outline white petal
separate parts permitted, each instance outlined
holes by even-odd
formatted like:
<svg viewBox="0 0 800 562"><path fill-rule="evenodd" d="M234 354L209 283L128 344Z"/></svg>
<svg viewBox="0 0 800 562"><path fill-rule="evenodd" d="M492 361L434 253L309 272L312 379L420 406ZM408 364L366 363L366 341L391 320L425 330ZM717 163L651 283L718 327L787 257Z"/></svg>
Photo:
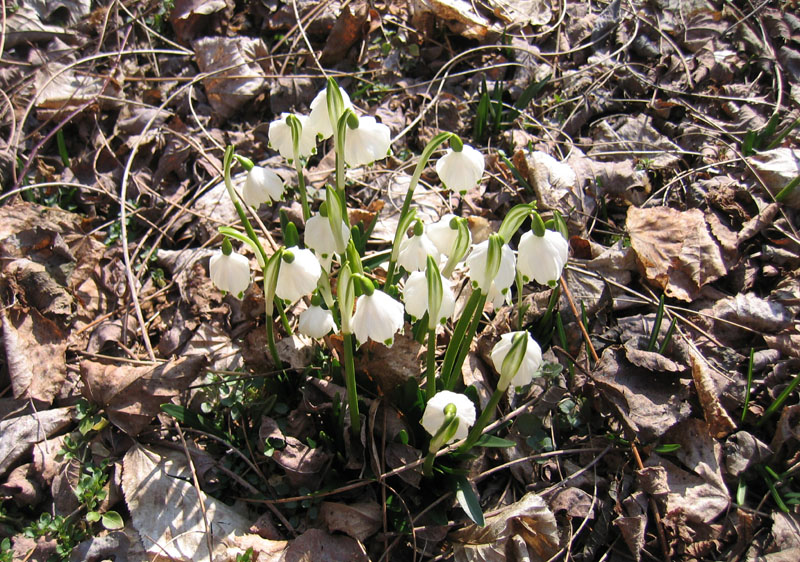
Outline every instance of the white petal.
<svg viewBox="0 0 800 562"><path fill-rule="evenodd" d="M298 321L298 331L303 334L313 338L321 338L332 331L335 333L337 328L331 312L319 306L311 306L300 314Z"/></svg>
<svg viewBox="0 0 800 562"><path fill-rule="evenodd" d="M248 259L240 254L234 252L227 256L220 251L220 252L211 257L209 263L209 271L210 277L215 286L221 290L231 293L238 298L248 287L250 283L250 271Z"/></svg>
<svg viewBox="0 0 800 562"><path fill-rule="evenodd" d="M352 319L352 328L358 342L362 344L371 339L376 342L383 343L393 340L394 335L402 328L404 322L403 305L385 293L376 289L372 295L363 295L356 301L356 309Z"/></svg>
<svg viewBox="0 0 800 562"><path fill-rule="evenodd" d="M370 164L376 160L385 158L389 151L391 143L391 136L389 128L385 125L376 122L375 118L370 116L362 116L356 129L348 129L345 138L345 149L344 153L345 161L351 168Z"/></svg>
<svg viewBox="0 0 800 562"><path fill-rule="evenodd" d="M447 442L449 443L466 438L470 427L476 422L476 411L473 403L466 395L444 390L437 393L427 403L421 422L424 429L432 436L441 428L445 418L444 408L453 403L456 407L456 416L460 419L455 435Z"/></svg>
<svg viewBox="0 0 800 562"><path fill-rule="evenodd" d="M403 294L406 312L416 319L422 318L427 310L428 306L427 283L425 273L421 271L414 271L409 276L405 283Z"/></svg>
<svg viewBox="0 0 800 562"><path fill-rule="evenodd" d="M568 257L568 243L559 233L547 230L542 237L537 236L532 232L526 232L522 237L519 244L518 269L522 275L541 284L547 284L552 281L556 281L560 278Z"/></svg>
<svg viewBox="0 0 800 562"><path fill-rule="evenodd" d="M313 132L315 136L319 136L323 139L330 138L333 134L333 128L330 121L327 104L327 91L324 89L315 96L310 105L311 110L308 124L309 130ZM350 99L345 90L340 87L339 89L343 99L345 109L352 107Z"/></svg>
<svg viewBox="0 0 800 562"><path fill-rule="evenodd" d="M310 250L293 247L286 250L294 255L294 260L290 263L283 261L279 270L275 293L281 299L293 301L311 293L316 288L318 280L321 274L321 266L315 255Z"/></svg>
<svg viewBox="0 0 800 562"><path fill-rule="evenodd" d="M284 191L284 185L281 179L276 173L269 169L258 166L255 166L248 172L242 192L242 198L247 205L253 207L257 207L262 203L270 203L281 199Z"/></svg>
<svg viewBox="0 0 800 562"><path fill-rule="evenodd" d="M278 150L282 157L290 161L294 159L293 143L291 129L286 122L287 113L281 113L280 117L274 121L270 123L268 135L270 145L273 149ZM309 117L304 115L299 115L295 114L301 125L301 133L298 144L299 157L307 157L314 153L316 148L316 137L313 131L309 125Z"/></svg>
<svg viewBox="0 0 800 562"><path fill-rule="evenodd" d="M437 222L427 226L425 232L428 237L434 244L441 254L449 256L452 250L456 240L458 232L450 227L450 222L456 216L452 214L445 214Z"/></svg>
<svg viewBox="0 0 800 562"><path fill-rule="evenodd" d="M479 183L484 170L484 159L481 153L468 145L464 145L462 152L456 152L451 149L437 161L436 170L443 184L449 189L460 193L464 193Z"/></svg>
<svg viewBox="0 0 800 562"><path fill-rule="evenodd" d="M497 290L501 292L509 287L514 282L516 271L516 260L513 250L506 244L502 245L500 265L496 276L492 279L488 278L486 269L487 263L489 242L488 240L474 246L473 249L466 262L469 270L468 274L471 280L476 282L481 291L488 294L492 283L495 283Z"/></svg>
<svg viewBox="0 0 800 562"><path fill-rule="evenodd" d="M401 242L397 263L410 272L415 271L422 271L426 269L427 265L427 256L431 255L438 264L439 258L439 252L437 248L429 238L424 234L419 236L413 235L412 237L405 239Z"/></svg>
<svg viewBox="0 0 800 562"><path fill-rule="evenodd" d="M541 350L538 344L527 332L523 332L528 338L525 355L518 371L513 376L511 382L511 386L524 386L529 384L540 368L542 361L542 357ZM493 348L491 354L491 360L497 372L502 375L501 371L503 362L511 348L515 334L519 332L511 332L502 335L500 340Z"/></svg>

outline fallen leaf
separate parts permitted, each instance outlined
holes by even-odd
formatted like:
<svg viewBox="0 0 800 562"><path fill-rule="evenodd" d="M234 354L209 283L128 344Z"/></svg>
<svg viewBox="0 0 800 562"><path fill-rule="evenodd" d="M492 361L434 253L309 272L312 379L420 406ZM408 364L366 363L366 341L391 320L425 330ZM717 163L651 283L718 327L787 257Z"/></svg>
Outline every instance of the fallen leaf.
<svg viewBox="0 0 800 562"><path fill-rule="evenodd" d="M154 417L160 412L160 406L169 402L188 387L205 369L208 360L203 356L187 356L152 367L134 367L126 365L107 365L87 360L80 363L81 378L84 383L83 395L92 402L104 408L111 422L130 435L136 435L146 428Z"/></svg>
<svg viewBox="0 0 800 562"><path fill-rule="evenodd" d="M276 446L272 456L273 460L285 471L292 485L298 488L303 486L310 487L319 482L319 475L331 456L321 448L312 448L306 445L294 436L286 435L272 418L263 416L259 430L259 439L262 444L267 445L269 440L281 441L284 446Z"/></svg>
<svg viewBox="0 0 800 562"><path fill-rule="evenodd" d="M720 402L718 392L711 375L710 369L705 359L693 350L690 350L692 369L692 375L699 399L710 433L717 438L723 438L736 429L736 424L727 413Z"/></svg>
<svg viewBox="0 0 800 562"><path fill-rule="evenodd" d="M594 504L592 496L579 488L575 487L569 487L556 493L549 502L549 506L554 515L558 515L563 512L569 517L583 519L590 518L594 518Z"/></svg>
<svg viewBox="0 0 800 562"><path fill-rule="evenodd" d="M192 484L192 477L184 454L177 452L158 452L136 444L128 451L123 460L122 487L134 527L138 533L150 559L177 562L205 562L213 559L232 560L231 551L241 553L249 546L254 547L254 559L277 562L287 545L287 541L270 541L248 533L249 521L225 504L196 489ZM213 555L209 556L207 541L209 529L213 529L212 540ZM200 509L199 501L203 501L204 512ZM209 524L207 530L204 520Z"/></svg>
<svg viewBox="0 0 800 562"><path fill-rule="evenodd" d="M369 562L369 559L360 544L350 537L330 535L319 529L310 529L290 542L280 562L340 562L344 561L351 562Z"/></svg>
<svg viewBox="0 0 800 562"><path fill-rule="evenodd" d="M363 35L369 12L369 6L364 2L344 6L338 17L327 39L320 57L321 64L329 64L343 60L349 50Z"/></svg>
<svg viewBox="0 0 800 562"><path fill-rule="evenodd" d="M631 243L646 278L664 290L667 296L690 302L696 297L702 287L724 275L726 271L720 249L709 233L703 213L698 208L682 212L666 207L643 208L629 207L627 215L626 227L630 235Z"/></svg>
<svg viewBox="0 0 800 562"><path fill-rule="evenodd" d="M644 549L645 545L645 533L647 522L647 518L645 514L629 517L619 517L612 522L619 530L629 549L637 562L641 559L641 553Z"/></svg>
<svg viewBox="0 0 800 562"><path fill-rule="evenodd" d="M465 0L414 0L410 9L413 15L412 22L416 28L422 29L426 26L417 21L426 14L431 14L436 18L443 20L451 31L469 39L483 40L489 30L489 21L475 11L474 6Z"/></svg>
<svg viewBox="0 0 800 562"><path fill-rule="evenodd" d="M176 35L181 41L186 42L191 41L207 22L210 15L216 13L225 9L226 4L225 0L176 0L173 8L169 14L169 20Z"/></svg>
<svg viewBox="0 0 800 562"><path fill-rule="evenodd" d="M370 239L389 243L393 242L399 219L400 211L410 183L411 177L406 174L396 174L391 177L386 186L386 191L380 196L384 203L383 210L380 214ZM445 203L441 195L429 189L422 185L418 185L415 189L413 197L415 207L417 211L417 217L426 224L436 222L440 216L445 213Z"/></svg>
<svg viewBox="0 0 800 562"><path fill-rule="evenodd" d="M38 481L36 470L32 463L28 463L12 470L3 484L0 484L0 494L13 500L16 505L32 507L37 505L42 500L42 491Z"/></svg>
<svg viewBox="0 0 800 562"><path fill-rule="evenodd" d="M756 331L771 333L777 333L790 326L793 320L793 316L781 303L758 297L753 293L740 293L734 296L718 300L713 307L713 317L749 328Z"/></svg>
<svg viewBox="0 0 800 562"><path fill-rule="evenodd" d="M726 471L733 477L738 477L754 465L766 462L773 454L769 447L751 434L745 431L739 431L729 436L726 440L723 447Z"/></svg>
<svg viewBox="0 0 800 562"><path fill-rule="evenodd" d="M454 561L459 562L521 560L530 560L534 562L544 562L557 553L560 544L557 524L554 516L542 498L534 493L527 493L517 502L503 508L495 515L486 518L485 526L470 525L451 534L454 544Z"/></svg>
<svg viewBox="0 0 800 562"><path fill-rule="evenodd" d="M784 148L778 148L754 154L747 159L752 168L773 196L775 195L800 175L800 149ZM800 189L795 188L783 202L791 207L800 208Z"/></svg>
<svg viewBox="0 0 800 562"><path fill-rule="evenodd" d="M235 37L207 37L194 41L192 45L200 70L208 75L203 82L210 105L221 118L229 117L244 104L253 98L267 86L266 74L268 66L269 52L263 40L240 36Z"/></svg>
<svg viewBox="0 0 800 562"><path fill-rule="evenodd" d="M502 20L506 23L521 27L529 25L538 26L543 26L549 23L552 17L552 8L549 2L545 0L488 0L488 5L492 8L494 15Z"/></svg>
<svg viewBox="0 0 800 562"><path fill-rule="evenodd" d="M4 475L11 466L30 452L35 444L41 442L63 430L71 424L74 418L74 408L57 408L0 421L0 476Z"/></svg>
<svg viewBox="0 0 800 562"><path fill-rule="evenodd" d="M4 269L4 273L13 279L13 286L18 299L23 303L33 306L45 316L59 323L62 328L66 327L73 312L74 299L64 286L56 281L47 270L44 265L22 258L8 263Z"/></svg>
<svg viewBox="0 0 800 562"><path fill-rule="evenodd" d="M790 329L780 334L774 335L765 335L764 340L768 347L780 351L784 356L800 358L800 334L794 329Z"/></svg>
<svg viewBox="0 0 800 562"><path fill-rule="evenodd" d="M373 501L347 504L343 503L323 502L320 508L320 519L330 532L340 531L359 541L364 541L378 531L382 526L382 510L379 504Z"/></svg>
<svg viewBox="0 0 800 562"><path fill-rule="evenodd" d="M43 316L35 309L23 310L19 307L0 310L0 320L2 324L3 342L9 376L14 397L32 399L37 405L50 405L60 390L66 379L66 350L67 344L64 332L51 320Z"/></svg>

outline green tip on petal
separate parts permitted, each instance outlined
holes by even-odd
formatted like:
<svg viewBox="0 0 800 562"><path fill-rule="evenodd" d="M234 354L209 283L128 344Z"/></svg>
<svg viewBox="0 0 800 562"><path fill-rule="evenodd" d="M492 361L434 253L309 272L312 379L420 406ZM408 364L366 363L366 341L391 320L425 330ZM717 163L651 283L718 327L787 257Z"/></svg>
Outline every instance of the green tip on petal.
<svg viewBox="0 0 800 562"><path fill-rule="evenodd" d="M543 237L545 234L546 228L544 223L541 217L537 211L533 211L531 216L532 224L532 230L537 237Z"/></svg>
<svg viewBox="0 0 800 562"><path fill-rule="evenodd" d="M283 261L290 264L294 261L295 257L293 253L289 251L284 251L282 255L282 257Z"/></svg>
<svg viewBox="0 0 800 562"><path fill-rule="evenodd" d="M452 135L449 140L449 142L451 147L454 152L461 152L463 149L463 141L457 135L453 134Z"/></svg>
<svg viewBox="0 0 800 562"><path fill-rule="evenodd" d="M227 256L231 255L233 249L229 238L225 237L223 240L221 249L223 254Z"/></svg>
<svg viewBox="0 0 800 562"><path fill-rule="evenodd" d="M416 236L421 236L424 232L424 226L422 222L423 221L417 220L414 225L413 234Z"/></svg>

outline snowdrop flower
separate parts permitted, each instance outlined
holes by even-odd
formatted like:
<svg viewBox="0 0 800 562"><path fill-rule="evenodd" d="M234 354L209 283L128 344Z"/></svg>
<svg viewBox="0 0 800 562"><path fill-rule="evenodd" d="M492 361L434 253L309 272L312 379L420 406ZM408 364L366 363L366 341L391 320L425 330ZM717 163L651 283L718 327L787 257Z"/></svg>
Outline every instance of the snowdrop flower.
<svg viewBox="0 0 800 562"><path fill-rule="evenodd" d="M476 412L474 404L466 395L444 390L434 395L428 402L422 416L421 425L430 435L435 436L446 420L445 408L451 404L455 406L456 410L455 414L459 421L456 431L446 442L439 444L437 448L467 437L469 428L476 422Z"/></svg>
<svg viewBox="0 0 800 562"><path fill-rule="evenodd" d="M534 218L534 231L526 232L521 238L519 245L517 268L525 280L532 279L543 285L547 284L554 285L561 275L568 258L568 243L561 234L550 230L545 230L540 218L537 214Z"/></svg>
<svg viewBox="0 0 800 562"><path fill-rule="evenodd" d="M499 267L495 273L488 271L488 264L490 241L488 240L474 246L472 251L466 261L469 276L473 283L485 294L489 294L493 282L498 292L504 293L510 285L514 282L516 270L516 260L513 250L506 244L502 245Z"/></svg>
<svg viewBox="0 0 800 562"><path fill-rule="evenodd" d="M335 333L338 330L332 314L330 310L324 309L319 305L312 305L301 313L298 320L298 331L306 336L314 338L321 338L332 331Z"/></svg>
<svg viewBox="0 0 800 562"><path fill-rule="evenodd" d="M294 160L294 152L291 126L287 123L287 118L291 115L298 120L301 126L301 132L298 145L298 156L305 159L316 152L316 137L315 132L309 125L309 117L304 115L297 115L285 113L281 113L280 117L274 121L270 123L268 132L269 144L273 149L278 150L282 157L289 161Z"/></svg>
<svg viewBox="0 0 800 562"><path fill-rule="evenodd" d="M449 189L463 194L478 184L484 171L484 157L480 152L470 146L465 144L460 152L451 148L436 162L436 171L443 184Z"/></svg>
<svg viewBox="0 0 800 562"><path fill-rule="evenodd" d="M357 299L355 312L351 322L353 332L359 344L366 343L367 339L382 343L388 346L392 345L395 333L402 329L404 321L403 305L399 302L380 290L372 289L373 293L368 295L368 291Z"/></svg>
<svg viewBox="0 0 800 562"><path fill-rule="evenodd" d="M435 317L437 322L452 317L455 307L455 301L450 282L443 276L441 276L442 286L442 298L439 310L432 313L428 309L429 305L428 298L428 291L426 275L424 271L415 271L409 275L403 290L403 297L405 304L405 308L409 315L416 319L422 318L427 311L431 317Z"/></svg>
<svg viewBox="0 0 800 562"><path fill-rule="evenodd" d="M501 375L497 388L501 391L505 391L512 382L515 387L529 384L540 368L542 361L542 356L540 347L527 332L511 332L502 335L500 340L493 348L491 354L491 360L497 372ZM515 372L503 372L503 364L517 337L527 339L524 354L518 368Z"/></svg>
<svg viewBox="0 0 800 562"><path fill-rule="evenodd" d="M269 169L259 166L255 166L248 172L242 192L242 198L247 205L253 207L257 207L262 203L268 203L281 200L284 192L284 185L281 179L276 173Z"/></svg>
<svg viewBox="0 0 800 562"><path fill-rule="evenodd" d="M506 290L505 293L501 292L497 287L496 283L492 281L492 283L487 294L487 302L490 302L495 309L507 304L511 304L511 296L510 292Z"/></svg>
<svg viewBox="0 0 800 562"><path fill-rule="evenodd" d="M435 223L428 225L425 230L425 234L433 243L442 255L449 256L456 241L458 233L458 229L453 227L452 221L456 216L448 213L444 215Z"/></svg>
<svg viewBox="0 0 800 562"><path fill-rule="evenodd" d="M243 255L233 252L229 240L225 237L222 250L211 257L209 263L209 271L210 277L215 286L221 290L232 294L239 299L250 284L250 271L249 260Z"/></svg>
<svg viewBox="0 0 800 562"><path fill-rule="evenodd" d="M397 262L409 272L418 271L424 271L427 265L427 256L432 256L437 263L439 261L440 253L435 244L424 234L421 222L416 222L414 234L410 238L406 238L401 242Z"/></svg>
<svg viewBox="0 0 800 562"><path fill-rule="evenodd" d="M334 133L333 127L330 120L327 103L327 89L323 88L315 97L312 101L310 107L311 111L309 116L308 127L310 131L323 140L331 137ZM344 105L343 109L351 108L352 104L348 95L345 90L339 87L339 91L341 95Z"/></svg>
<svg viewBox="0 0 800 562"><path fill-rule="evenodd" d="M316 288L317 282L321 274L321 266L314 254L309 250L299 248L295 246L284 250L283 261L279 269L275 292L279 298L290 301L294 301L310 293Z"/></svg>
<svg viewBox="0 0 800 562"><path fill-rule="evenodd" d="M316 214L307 221L305 228L304 240L307 247L313 250L320 260L322 265L326 271L330 271L330 266L333 256L336 251L336 243L329 219L321 214ZM341 235L346 245L350 236L350 230L342 220L341 225Z"/></svg>
<svg viewBox="0 0 800 562"><path fill-rule="evenodd" d="M373 116L363 116L358 119L358 126L354 128L348 128L345 138L344 155L345 162L351 167L357 167L370 164L376 160L385 158L389 152L391 143L391 137L389 127L377 122Z"/></svg>

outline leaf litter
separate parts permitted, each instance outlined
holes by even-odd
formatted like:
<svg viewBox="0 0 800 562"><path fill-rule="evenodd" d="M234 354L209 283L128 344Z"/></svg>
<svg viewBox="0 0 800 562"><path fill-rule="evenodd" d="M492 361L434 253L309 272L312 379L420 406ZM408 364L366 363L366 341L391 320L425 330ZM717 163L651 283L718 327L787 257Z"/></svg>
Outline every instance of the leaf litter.
<svg viewBox="0 0 800 562"><path fill-rule="evenodd" d="M126 525L120 532L90 526L93 535L73 540L72 558L212 560L234 560L252 547L254 560L431 559L477 560L575 558L796 560L798 548L798 396L800 247L797 180L800 23L790 10L735 1L720 7L707 2L567 2L561 12L546 2L389 2L367 4L177 2L174 8L153 4L132 18L119 7L76 2L23 2L7 15L2 61L0 263L4 370L0 376L0 540L8 535L19 558L65 556L53 531L33 532L40 514L87 513L75 494L87 469L106 461L103 511L119 510ZM495 120L476 145L487 148L490 178L462 199L450 196L427 169L414 197L426 222L454 209L470 216L475 241L483 240L515 203L536 200L547 219L557 210L569 226L571 256L564 283L577 307L577 318L562 287L548 313L552 292L525 288L523 315L507 304L491 309L461 375L484 405L496 381L485 347L520 317L557 369L521 397L501 402L501 414L510 416L496 434L515 444L445 468L466 475L487 516L485 528L470 524L442 474L432 483L419 471L425 443L415 429L422 411L416 394L425 362L410 325L391 348L365 345L356 361L370 419L359 437L339 429L345 392L338 374L341 345L333 335L321 346L282 331L279 357L292 368L279 375L264 352L263 295L256 285L242 301L215 292L207 276L209 248L218 246L217 227L237 221L220 177L222 145L231 143L254 161L274 166L286 182L294 177L267 145L264 126L282 111L305 111L322 81L317 61L339 76L360 109L380 117L397 137L387 164L350 172L352 221L373 229L369 250L387 249L410 177L409 157L443 129L471 138L485 77ZM318 199L334 165L322 153L312 157L307 178ZM279 241L279 212L262 206L256 214ZM585 320L597 360L578 329ZM78 440L81 460L67 455ZM123 230L118 206L129 211ZM191 445L180 444L177 422ZM303 306L286 312L291 324ZM130 200L119 201L123 181ZM746 65L741 53L758 53Z"/></svg>

